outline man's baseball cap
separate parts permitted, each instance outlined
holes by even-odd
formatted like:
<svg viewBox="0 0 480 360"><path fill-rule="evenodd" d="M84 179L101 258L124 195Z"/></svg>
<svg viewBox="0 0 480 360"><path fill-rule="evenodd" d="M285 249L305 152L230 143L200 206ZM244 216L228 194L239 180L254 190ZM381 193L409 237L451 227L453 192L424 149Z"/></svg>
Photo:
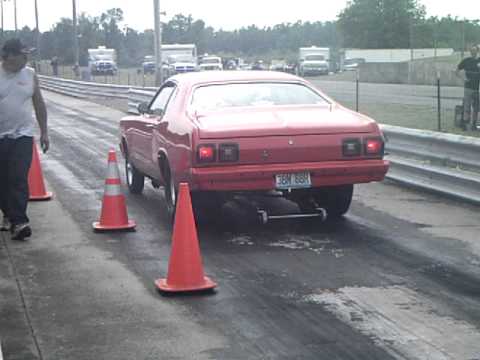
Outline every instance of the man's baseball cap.
<svg viewBox="0 0 480 360"><path fill-rule="evenodd" d="M2 56L15 55L29 54L33 51L32 50L22 43L20 39L15 38L11 39L10 39L5 42L2 48Z"/></svg>

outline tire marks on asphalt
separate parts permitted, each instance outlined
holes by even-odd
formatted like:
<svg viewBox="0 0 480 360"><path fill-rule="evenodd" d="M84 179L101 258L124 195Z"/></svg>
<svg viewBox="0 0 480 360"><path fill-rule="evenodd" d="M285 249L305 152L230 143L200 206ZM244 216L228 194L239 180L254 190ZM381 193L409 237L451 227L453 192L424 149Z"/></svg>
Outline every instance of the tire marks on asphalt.
<svg viewBox="0 0 480 360"><path fill-rule="evenodd" d="M440 360L463 359L478 359L480 355L480 331L474 326L465 321L459 320L447 315L450 309L441 309L437 303L415 291L403 286L392 286L377 288L355 287L342 288L337 291L327 291L306 296L302 299L307 302L320 304L342 321L366 335L374 339L376 344L398 359Z"/></svg>

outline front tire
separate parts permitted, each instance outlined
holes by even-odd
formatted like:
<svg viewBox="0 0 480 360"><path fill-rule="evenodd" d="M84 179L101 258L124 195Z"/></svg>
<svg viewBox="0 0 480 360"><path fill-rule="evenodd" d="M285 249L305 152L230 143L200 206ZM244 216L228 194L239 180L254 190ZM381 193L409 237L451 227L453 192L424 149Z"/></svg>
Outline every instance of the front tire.
<svg viewBox="0 0 480 360"><path fill-rule="evenodd" d="M177 190L169 167L167 166L164 173L165 179L165 184L164 191L166 204L167 208L167 212L172 222L174 219L176 209L177 197Z"/></svg>
<svg viewBox="0 0 480 360"><path fill-rule="evenodd" d="M140 194L143 192L145 179L144 175L135 168L133 164L129 163L128 154L125 158L125 166L126 180L127 186L129 190L132 194Z"/></svg>

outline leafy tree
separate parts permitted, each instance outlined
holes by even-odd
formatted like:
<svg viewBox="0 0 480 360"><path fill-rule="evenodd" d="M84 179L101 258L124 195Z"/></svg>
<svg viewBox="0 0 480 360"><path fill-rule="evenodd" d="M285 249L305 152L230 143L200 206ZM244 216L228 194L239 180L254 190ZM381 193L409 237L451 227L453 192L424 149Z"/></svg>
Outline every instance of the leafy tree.
<svg viewBox="0 0 480 360"><path fill-rule="evenodd" d="M417 0L352 0L340 14L338 20L345 47L364 48L406 48L410 47L410 32L414 26L424 21L425 13L425 7L419 4Z"/></svg>

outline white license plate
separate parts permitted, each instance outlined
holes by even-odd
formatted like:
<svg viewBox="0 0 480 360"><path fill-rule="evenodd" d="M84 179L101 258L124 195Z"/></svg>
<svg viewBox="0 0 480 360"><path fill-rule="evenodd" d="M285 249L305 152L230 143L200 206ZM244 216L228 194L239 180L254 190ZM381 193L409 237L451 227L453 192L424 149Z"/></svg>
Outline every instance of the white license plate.
<svg viewBox="0 0 480 360"><path fill-rule="evenodd" d="M309 172L304 172L300 173L280 174L275 175L276 185L276 189L285 189L306 188L311 187L311 181Z"/></svg>

